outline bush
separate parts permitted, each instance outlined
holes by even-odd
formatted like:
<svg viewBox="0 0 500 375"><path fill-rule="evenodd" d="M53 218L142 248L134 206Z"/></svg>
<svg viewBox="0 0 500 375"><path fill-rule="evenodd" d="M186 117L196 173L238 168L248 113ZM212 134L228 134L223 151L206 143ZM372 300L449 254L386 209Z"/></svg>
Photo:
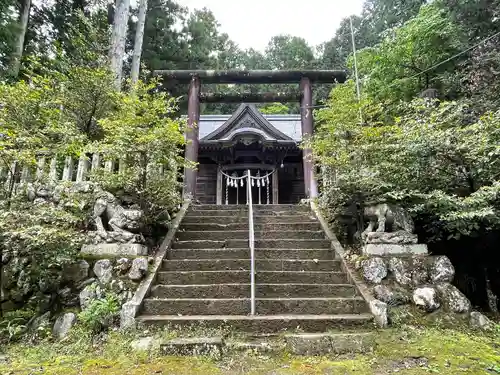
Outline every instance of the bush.
<svg viewBox="0 0 500 375"><path fill-rule="evenodd" d="M88 329L95 333L98 333L108 328L114 324L119 315L120 307L118 296L108 291L105 296L99 299L93 300L86 309L83 310L78 316L79 321Z"/></svg>

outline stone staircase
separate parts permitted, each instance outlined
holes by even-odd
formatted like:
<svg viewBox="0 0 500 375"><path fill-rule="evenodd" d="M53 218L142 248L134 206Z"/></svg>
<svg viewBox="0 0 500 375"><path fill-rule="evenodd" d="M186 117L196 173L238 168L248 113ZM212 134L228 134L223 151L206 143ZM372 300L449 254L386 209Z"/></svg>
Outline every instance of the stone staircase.
<svg viewBox="0 0 500 375"><path fill-rule="evenodd" d="M250 252L248 248L248 210L246 206L197 205L191 207L182 222L174 243L165 260L149 295L144 301L138 321L145 325L161 325L184 326L202 325L208 327L229 326L235 330L254 333L276 333L286 330L298 330L310 333L324 332L334 329L348 329L371 326L372 318L366 303L341 269L341 265L324 234L319 223L307 206L287 205L254 205L256 272L256 315L250 316Z"/></svg>

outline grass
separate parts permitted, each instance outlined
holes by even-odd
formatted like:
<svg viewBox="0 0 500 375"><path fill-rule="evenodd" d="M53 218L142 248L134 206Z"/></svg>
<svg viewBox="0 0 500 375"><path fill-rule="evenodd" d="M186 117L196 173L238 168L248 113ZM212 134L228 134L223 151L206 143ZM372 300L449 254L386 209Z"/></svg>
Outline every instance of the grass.
<svg viewBox="0 0 500 375"><path fill-rule="evenodd" d="M250 352L224 356L222 360L207 358L161 356L158 351L144 352L135 352L130 349L130 341L134 340L134 335L115 332L109 333L105 342L93 343L88 333L75 328L69 338L61 342L43 342L37 345L13 344L5 348L10 364L0 364L0 375L42 374L65 375L94 375L190 374L210 375L265 374L287 375L294 374L424 374L434 373L455 375L460 374L500 374L500 330L488 335L461 330L430 328L405 327L380 331L377 335L377 345L372 353L324 357L298 357L283 353L279 355L266 355ZM168 332L167 337L173 336Z"/></svg>

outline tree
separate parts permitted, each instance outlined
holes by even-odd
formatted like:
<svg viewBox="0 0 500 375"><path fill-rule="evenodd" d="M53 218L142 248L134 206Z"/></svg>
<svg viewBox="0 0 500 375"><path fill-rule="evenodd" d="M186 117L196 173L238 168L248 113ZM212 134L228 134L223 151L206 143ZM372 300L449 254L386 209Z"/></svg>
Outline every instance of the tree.
<svg viewBox="0 0 500 375"><path fill-rule="evenodd" d="M427 0L366 0L363 5L363 14L366 19L372 34L379 41L384 31L397 27L401 27L404 23L417 15L422 5L426 4Z"/></svg>
<svg viewBox="0 0 500 375"><path fill-rule="evenodd" d="M303 38L296 37L289 35L279 35L271 38L271 39L266 48L266 57L272 69L300 69L309 68L314 65L315 61L314 53L312 49Z"/></svg>
<svg viewBox="0 0 500 375"><path fill-rule="evenodd" d="M125 47L129 14L130 0L117 0L113 23L113 27L110 45L111 45L109 53L111 64L111 69L115 75L115 86L119 91L121 87L123 60L125 52Z"/></svg>
<svg viewBox="0 0 500 375"><path fill-rule="evenodd" d="M2 0L0 3L0 71L6 70L8 65L10 56L11 56L15 38L15 33L17 28L16 23L11 14L10 10L14 8L14 0Z"/></svg>
<svg viewBox="0 0 500 375"><path fill-rule="evenodd" d="M144 28L147 9L147 0L141 0L139 4L139 13L136 30L134 46L132 63L131 70L131 80L133 86L137 83L139 76L140 62L142 51L142 47L144 35Z"/></svg>
<svg viewBox="0 0 500 375"><path fill-rule="evenodd" d="M402 26L393 30L382 41L379 45L359 51L358 62L359 71L364 80L364 89L377 100L394 102L400 100L412 100L421 90L431 87L439 89L443 83L438 75L453 68L456 62L452 61L434 68L434 65L440 63L460 51L462 47L461 32L459 28L447 18L445 13L434 4L422 6L417 17L408 21Z"/></svg>
<svg viewBox="0 0 500 375"><path fill-rule="evenodd" d="M20 3L19 18L19 26L13 50L11 56L10 66L9 71L9 75L15 78L18 76L21 64L21 60L23 53L25 43L25 39L27 30L31 6L31 0L24 0Z"/></svg>
<svg viewBox="0 0 500 375"><path fill-rule="evenodd" d="M266 114L285 114L289 113L289 107L281 103L272 103L263 106L259 109L261 113Z"/></svg>
<svg viewBox="0 0 500 375"><path fill-rule="evenodd" d="M175 69L187 65L187 46L183 37L183 33L174 27L178 23L183 24L186 13L186 9L175 2L170 0L149 0L147 4L148 9L147 11L144 31L142 61L147 70L151 71L162 69ZM133 33L129 36L129 40L133 40L135 33Z"/></svg>

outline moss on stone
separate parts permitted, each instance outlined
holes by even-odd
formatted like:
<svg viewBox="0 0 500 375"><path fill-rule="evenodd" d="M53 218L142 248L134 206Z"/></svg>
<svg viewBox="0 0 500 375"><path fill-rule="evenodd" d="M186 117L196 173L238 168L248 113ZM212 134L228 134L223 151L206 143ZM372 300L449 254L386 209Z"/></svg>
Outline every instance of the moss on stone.
<svg viewBox="0 0 500 375"><path fill-rule="evenodd" d="M419 328L407 326L397 329L384 330L377 333L377 344L374 351L366 354L348 354L339 356L317 357L299 357L284 353L272 355L252 352L229 354L219 361L209 358L177 357L161 356L157 349L150 352L135 352L130 349L130 343L136 336L131 333L110 332L104 343L94 346L88 333L77 327L64 342L51 342L47 341L35 346L24 344L11 345L6 349L10 364L0 364L0 374L24 374L39 373L58 375L82 374L87 375L101 375L130 374L137 375L157 373L166 374L225 374L275 374L280 375L303 374L387 374L395 371L400 374L423 374L434 373L454 375L458 373L479 374L495 373L500 371L500 337L498 333L489 335L449 329L431 328ZM168 332L146 332L157 337L179 337L183 332ZM200 333L192 331L188 334Z"/></svg>

